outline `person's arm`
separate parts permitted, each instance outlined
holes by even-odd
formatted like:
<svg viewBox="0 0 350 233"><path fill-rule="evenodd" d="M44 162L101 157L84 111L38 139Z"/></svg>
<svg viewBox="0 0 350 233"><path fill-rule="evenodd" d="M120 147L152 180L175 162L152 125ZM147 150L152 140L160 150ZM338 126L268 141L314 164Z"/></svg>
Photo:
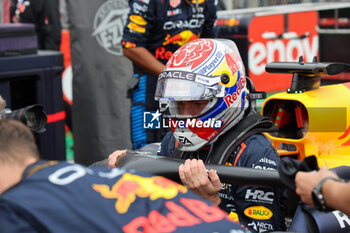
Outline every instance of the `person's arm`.
<svg viewBox="0 0 350 233"><path fill-rule="evenodd" d="M217 205L221 204L221 199L218 194L222 187L222 183L221 183L219 178L215 171L212 168L208 173L202 160L192 159L193 160L187 159L184 164L179 166L179 176L183 184L192 191L204 198L212 202Z"/></svg>
<svg viewBox="0 0 350 233"><path fill-rule="evenodd" d="M59 9L59 5L58 0L45 0L44 3L44 7L43 11L45 20L44 24L45 24L43 29L44 37L44 49L49 50L57 50L57 52L60 48L61 40L61 26Z"/></svg>
<svg viewBox="0 0 350 233"><path fill-rule="evenodd" d="M163 64L154 57L146 48L142 47L135 47L133 48L124 48L123 51L124 55L134 62L134 64L141 68L150 74L158 76L164 69L165 65Z"/></svg>
<svg viewBox="0 0 350 233"><path fill-rule="evenodd" d="M322 193L327 207L339 210L343 212L348 215L350 215L350 183L343 183L338 181L332 180L326 180L322 186ZM300 197L303 202L313 208L315 207L312 197L312 191L323 179L327 177L331 177L338 178L336 174L324 166L317 172L298 172L295 178L296 188L296 192Z"/></svg>
<svg viewBox="0 0 350 233"><path fill-rule="evenodd" d="M126 23L123 32L122 42L123 50L123 54L133 62L137 66L147 72L153 75L158 75L164 70L164 65L156 59L152 53L147 50L149 41L154 35L152 31L153 27L157 22L157 1L153 0L144 1L134 0L130 0L129 3L130 9ZM141 9L148 9L146 10L139 10Z"/></svg>
<svg viewBox="0 0 350 233"><path fill-rule="evenodd" d="M333 180L328 180L323 184L322 188L322 192L327 206L333 209L336 209L341 211L347 215L350 216L350 183L348 182L346 183L340 182Z"/></svg>

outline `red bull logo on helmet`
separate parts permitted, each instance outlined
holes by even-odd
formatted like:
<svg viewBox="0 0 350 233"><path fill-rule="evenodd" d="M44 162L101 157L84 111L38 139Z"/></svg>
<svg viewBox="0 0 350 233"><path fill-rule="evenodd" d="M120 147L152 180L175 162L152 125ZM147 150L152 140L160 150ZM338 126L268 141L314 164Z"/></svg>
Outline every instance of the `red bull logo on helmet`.
<svg viewBox="0 0 350 233"><path fill-rule="evenodd" d="M224 97L225 104L229 107L233 105L239 96L241 91L246 85L246 78L243 76L241 76L239 80L235 85L236 85L236 91L232 94L233 95L229 94ZM236 72L235 77L237 74Z"/></svg>
<svg viewBox="0 0 350 233"><path fill-rule="evenodd" d="M231 52L233 53L225 54L226 62L230 69L233 74L237 72L238 70L242 70L242 68L244 69L243 63L242 62L238 56L235 53Z"/></svg>
<svg viewBox="0 0 350 233"><path fill-rule="evenodd" d="M160 176L154 177L144 177L128 173L125 173L122 178L117 181L111 188L107 185L103 184L95 184L91 187L98 192L105 198L110 199L116 199L115 207L118 213L126 213L128 210L131 204L135 201L136 197L147 198L154 200L161 198L167 199L171 199L178 195L179 192L183 193L187 193L187 188L177 183Z"/></svg>

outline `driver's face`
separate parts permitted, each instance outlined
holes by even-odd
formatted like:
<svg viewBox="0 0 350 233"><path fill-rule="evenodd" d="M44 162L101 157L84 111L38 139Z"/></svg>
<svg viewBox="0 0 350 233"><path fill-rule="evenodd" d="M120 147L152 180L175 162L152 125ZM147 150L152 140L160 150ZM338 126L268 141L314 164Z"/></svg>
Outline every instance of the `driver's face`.
<svg viewBox="0 0 350 233"><path fill-rule="evenodd" d="M207 105L209 101L207 100L199 100L195 101L177 101L178 111L180 115L193 116L199 115L202 111Z"/></svg>

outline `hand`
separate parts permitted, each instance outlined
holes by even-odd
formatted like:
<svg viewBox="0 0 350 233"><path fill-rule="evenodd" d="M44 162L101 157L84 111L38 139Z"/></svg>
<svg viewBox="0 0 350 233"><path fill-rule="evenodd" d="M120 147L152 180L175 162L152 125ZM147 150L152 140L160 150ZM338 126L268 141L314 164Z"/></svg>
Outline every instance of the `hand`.
<svg viewBox="0 0 350 233"><path fill-rule="evenodd" d="M296 175L295 180L296 188L296 192L300 197L303 203L307 204L308 205L313 208L315 207L312 198L312 192L315 187L319 184L321 180L327 177L333 177L338 178L338 177L335 173L331 171L325 166L322 166L318 172L298 172Z"/></svg>
<svg viewBox="0 0 350 233"><path fill-rule="evenodd" d="M108 156L108 167L110 168L114 168L118 166L118 161L122 156L126 155L126 150L118 150L114 152Z"/></svg>
<svg viewBox="0 0 350 233"><path fill-rule="evenodd" d="M202 160L192 159L193 160L187 159L184 164L179 165L179 175L181 180L184 185L194 192L206 199L218 205L220 204L221 200L218 194L222 187L222 185L218 176L215 171L211 169L208 174L206 169Z"/></svg>

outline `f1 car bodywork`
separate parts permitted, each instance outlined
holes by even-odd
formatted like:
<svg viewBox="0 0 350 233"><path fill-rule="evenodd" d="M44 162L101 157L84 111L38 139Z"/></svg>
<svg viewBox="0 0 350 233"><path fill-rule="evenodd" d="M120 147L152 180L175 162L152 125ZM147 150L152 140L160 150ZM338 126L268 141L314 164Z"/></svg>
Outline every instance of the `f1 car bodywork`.
<svg viewBox="0 0 350 233"><path fill-rule="evenodd" d="M266 69L268 72L289 73L293 74L293 79L291 87L285 92L276 94L271 96L264 101L261 111L262 115L270 118L278 129L276 132L268 133L267 136L272 140L273 144L281 156L293 156L299 160L303 160L306 156L315 155L317 158L319 166L326 165L330 168L350 164L350 83L346 83L324 86L320 86L320 75L333 75L344 71L350 67L345 64L337 63L306 63L302 62L289 62L271 63L267 65Z"/></svg>

